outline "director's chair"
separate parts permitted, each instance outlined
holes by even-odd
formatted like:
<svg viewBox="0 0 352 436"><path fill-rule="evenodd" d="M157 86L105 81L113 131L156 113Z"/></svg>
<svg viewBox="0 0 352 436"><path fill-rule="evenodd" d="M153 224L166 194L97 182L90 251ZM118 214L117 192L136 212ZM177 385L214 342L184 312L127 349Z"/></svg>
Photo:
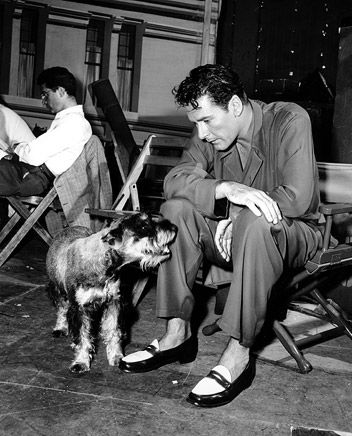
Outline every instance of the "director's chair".
<svg viewBox="0 0 352 436"><path fill-rule="evenodd" d="M352 235L352 196L351 192L352 182L352 164L318 163L320 182L320 190L322 203L319 209L325 221L323 246L316 254L300 271L294 272L276 285L271 304L272 323L269 322L276 336L287 351L296 361L299 372L306 373L312 371L312 366L303 353L304 349L344 334L352 340L352 323L345 311L338 306L333 300L325 297L326 292L333 287L352 276L352 245L350 239ZM295 338L293 334L283 322L288 309L303 313L312 317L329 322L332 326L327 330L308 335L302 338ZM228 288L224 287L217 295L215 310L216 314L221 315L227 296ZM208 336L213 334L220 330L216 321L212 324L203 327L203 333ZM303 303L308 301L315 303L317 310L312 310L305 307ZM336 235L337 239L331 237Z"/></svg>

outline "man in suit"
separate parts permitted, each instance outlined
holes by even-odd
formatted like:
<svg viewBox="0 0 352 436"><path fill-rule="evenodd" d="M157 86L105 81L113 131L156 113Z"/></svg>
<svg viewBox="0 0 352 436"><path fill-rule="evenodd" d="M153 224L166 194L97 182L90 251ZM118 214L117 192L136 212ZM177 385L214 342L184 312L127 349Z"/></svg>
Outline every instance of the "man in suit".
<svg viewBox="0 0 352 436"><path fill-rule="evenodd" d="M144 350L126 356L119 364L124 372L145 372L175 361L193 360L196 352L196 341L191 331L191 318L194 307L192 288L201 262L205 259L221 268L220 279L227 272L231 284L223 314L218 324L230 339L216 366L195 387L186 399L195 406L210 407L220 406L231 401L242 391L251 385L255 375L254 362L250 350L263 325L272 288L286 269L300 267L315 254L322 241L322 235L317 225L319 198L318 173L314 153L310 120L306 111L294 103L276 102L268 104L248 99L237 74L222 65L206 65L193 69L174 91L176 102L187 110L188 119L195 125L195 129L179 163L166 177L164 187L167 200L162 207L161 213L178 225L178 235L172 247L172 258L160 266L158 275L157 292L157 316L167 320L166 334L159 340L155 340Z"/></svg>
<svg viewBox="0 0 352 436"><path fill-rule="evenodd" d="M37 82L41 89L42 102L55 116L50 128L43 134L37 138L29 140L21 140L15 143L9 144L9 153L0 160L0 195L20 195L24 196L39 195L46 191L56 177L68 169L82 152L84 146L93 133L89 122L85 119L82 106L77 104L76 97L76 81L73 75L64 67L53 67L45 70L38 77Z"/></svg>

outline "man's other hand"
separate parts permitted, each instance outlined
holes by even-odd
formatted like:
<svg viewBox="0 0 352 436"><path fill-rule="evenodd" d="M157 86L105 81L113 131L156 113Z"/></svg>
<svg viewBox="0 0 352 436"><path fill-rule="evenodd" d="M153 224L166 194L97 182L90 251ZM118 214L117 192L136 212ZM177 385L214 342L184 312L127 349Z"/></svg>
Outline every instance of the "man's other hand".
<svg viewBox="0 0 352 436"><path fill-rule="evenodd" d="M216 231L215 236L215 243L221 255L227 262L230 261L231 256L232 234L232 230L233 226L232 222L230 218L223 220L219 221Z"/></svg>

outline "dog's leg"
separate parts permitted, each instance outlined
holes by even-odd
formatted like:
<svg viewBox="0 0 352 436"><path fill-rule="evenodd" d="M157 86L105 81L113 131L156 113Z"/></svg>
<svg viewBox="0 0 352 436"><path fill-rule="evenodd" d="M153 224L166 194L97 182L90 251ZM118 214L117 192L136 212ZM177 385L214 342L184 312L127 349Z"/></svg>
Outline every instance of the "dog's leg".
<svg viewBox="0 0 352 436"><path fill-rule="evenodd" d="M69 304L67 300L61 300L57 305L57 317L55 326L53 329L52 334L54 337L67 336L68 336L68 330L67 313Z"/></svg>
<svg viewBox="0 0 352 436"><path fill-rule="evenodd" d="M122 334L118 321L119 317L119 301L116 299L112 299L109 303L103 314L101 322L101 335L106 346L107 359L110 366L114 366L118 364L119 360L123 357L123 353L121 344Z"/></svg>
<svg viewBox="0 0 352 436"><path fill-rule="evenodd" d="M64 287L59 284L53 280L50 280L46 288L48 295L56 309L57 313L56 323L51 334L55 337L68 336L68 329L67 314L69 303L67 299L63 296L66 294Z"/></svg>
<svg viewBox="0 0 352 436"><path fill-rule="evenodd" d="M72 337L73 335L75 355L74 359L70 367L70 371L74 373L83 373L90 370L90 365L94 351L91 335L91 324L90 313L82 306L74 305L76 306L74 312L72 306L70 306L69 327Z"/></svg>

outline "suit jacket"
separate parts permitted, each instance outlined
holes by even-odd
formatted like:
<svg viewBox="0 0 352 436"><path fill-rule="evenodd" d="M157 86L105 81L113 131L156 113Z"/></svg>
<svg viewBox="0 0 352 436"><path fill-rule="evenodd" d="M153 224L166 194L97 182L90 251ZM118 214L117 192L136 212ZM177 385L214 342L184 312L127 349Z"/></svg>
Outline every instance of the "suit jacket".
<svg viewBox="0 0 352 436"><path fill-rule="evenodd" d="M86 208L95 208L110 209L112 202L112 191L110 177L103 146L97 136L92 135L84 147L83 151L71 167L62 174L55 178L54 183L67 222L69 226L81 225L89 228L94 232L99 231L104 223L99 218L91 217L85 211Z"/></svg>
<svg viewBox="0 0 352 436"><path fill-rule="evenodd" d="M318 207L320 202L318 172L315 157L309 115L304 109L294 103L276 102L268 104L250 99L249 103L252 107L254 123L250 154L246 166L242 169L237 149L235 144L226 151L216 151L211 144L199 139L196 132L194 132L178 165L171 170L164 180L165 198L182 197L189 199L206 218L218 220L225 217L216 211L215 186L223 180L235 181L264 191L277 202L283 215L287 217L299 219L313 223L319 219ZM230 205L235 210L236 206Z"/></svg>
<svg viewBox="0 0 352 436"><path fill-rule="evenodd" d="M204 216L214 219L223 217L216 214L215 201L215 188L217 184L224 180L234 181L266 191L279 205L283 215L287 217L314 220L318 218L319 193L318 172L314 152L310 120L307 112L299 106L293 103L278 102L267 104L261 102L250 100L254 116L254 126L250 153L246 166L243 172L235 144L226 151L216 151L211 144L200 140L195 131L192 136L178 165L171 170L165 179L164 188L166 199L177 196L186 198L193 202Z"/></svg>

